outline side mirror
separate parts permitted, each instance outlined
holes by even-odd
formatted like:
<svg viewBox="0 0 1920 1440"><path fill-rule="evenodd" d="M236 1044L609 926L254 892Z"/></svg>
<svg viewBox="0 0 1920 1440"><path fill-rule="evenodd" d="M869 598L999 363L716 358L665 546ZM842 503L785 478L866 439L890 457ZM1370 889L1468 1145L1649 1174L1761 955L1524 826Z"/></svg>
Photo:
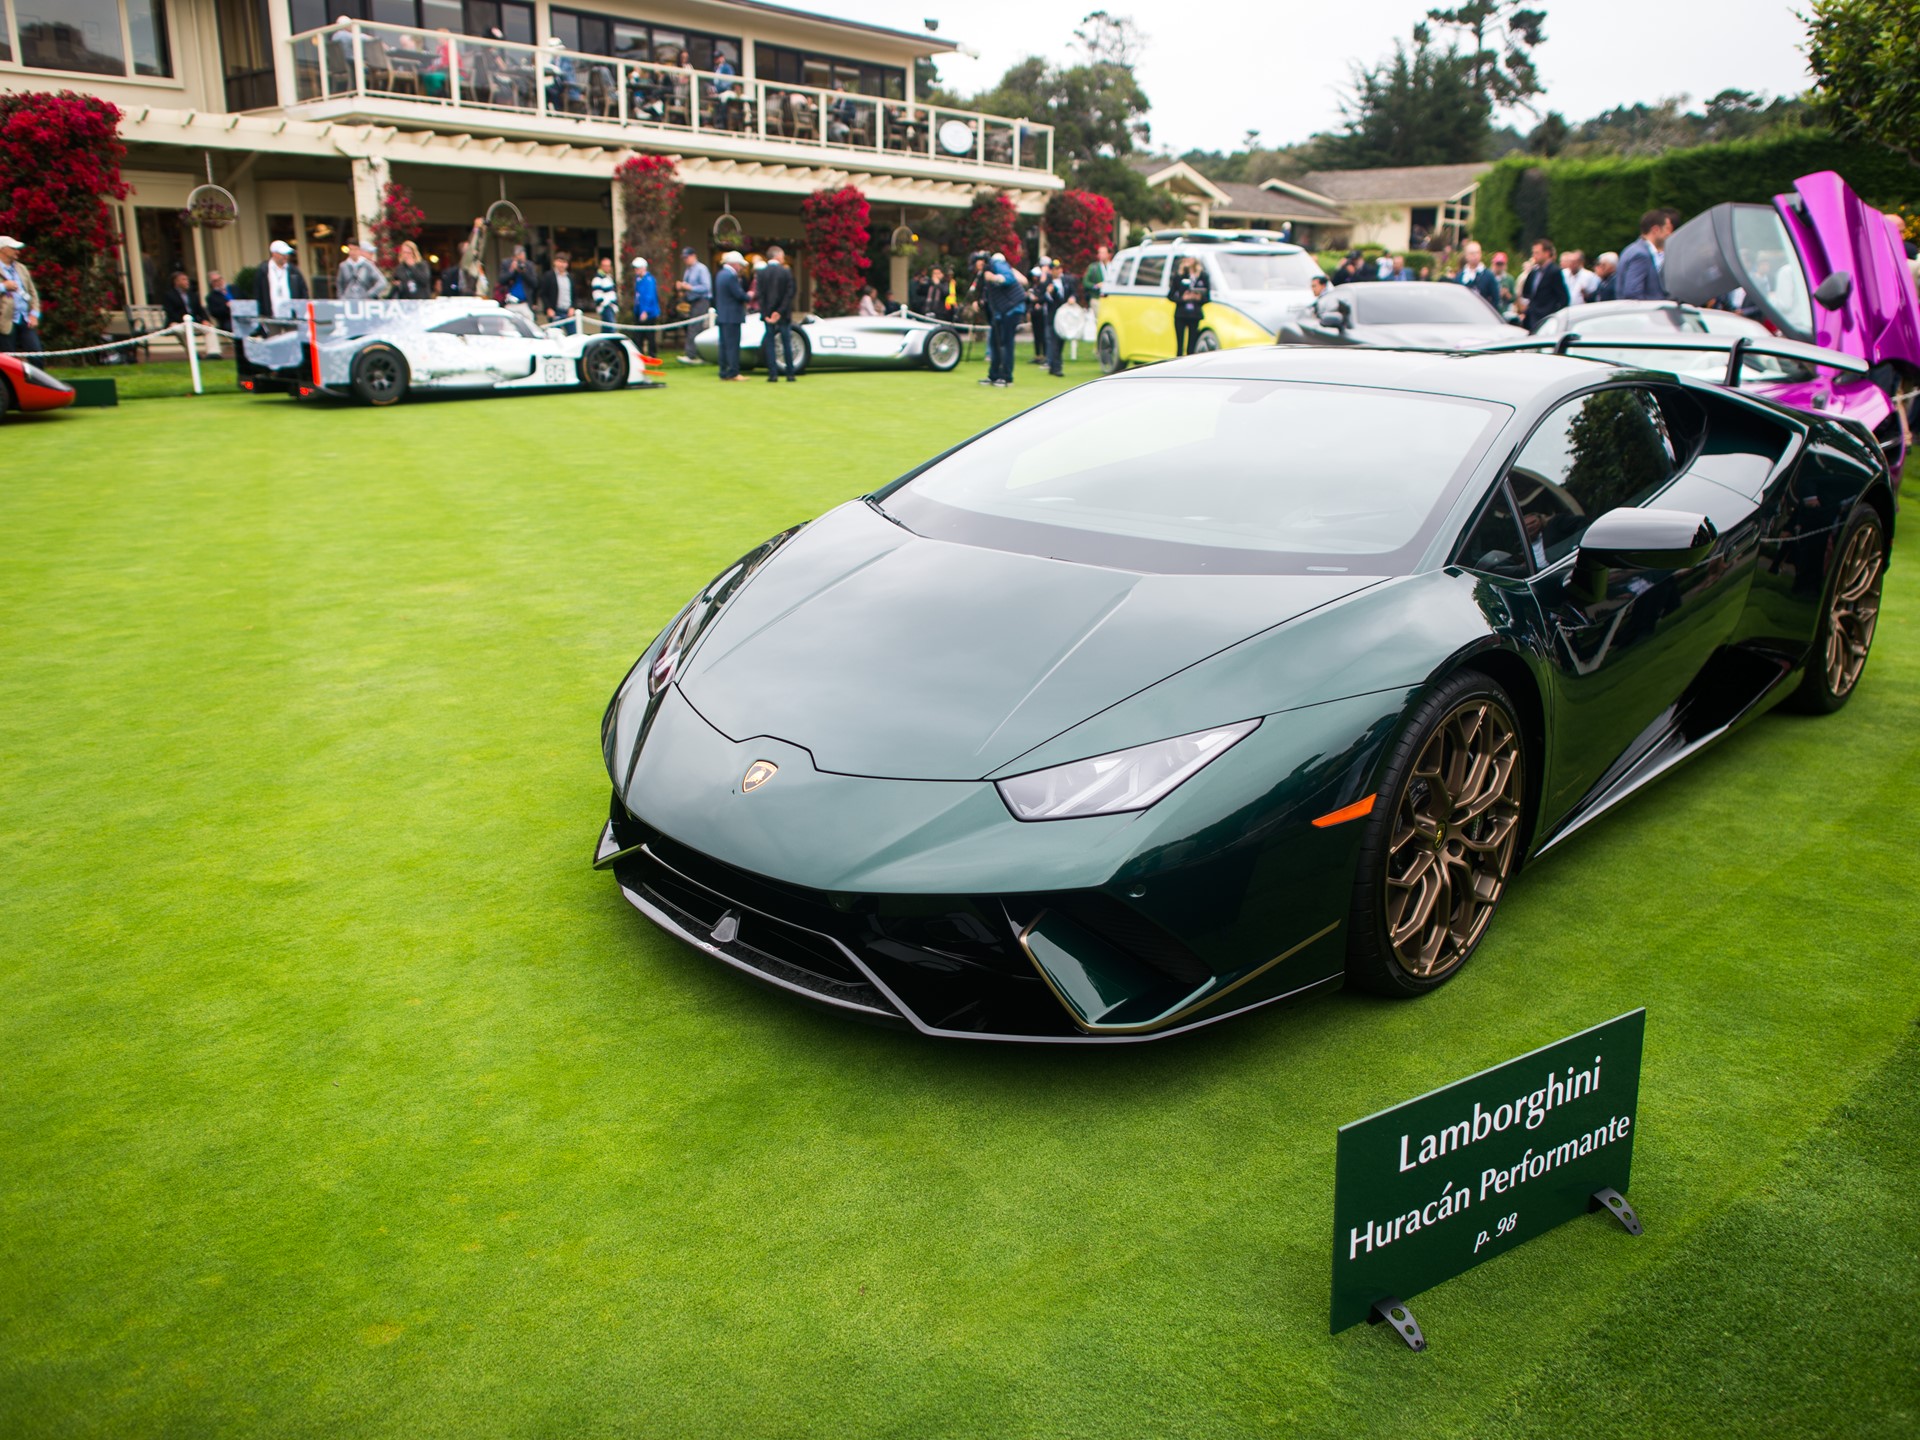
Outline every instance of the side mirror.
<svg viewBox="0 0 1920 1440"><path fill-rule="evenodd" d="M1688 512L1622 507L1605 513L1589 525L1579 544L1578 563L1648 569L1678 569L1702 563L1710 555L1717 537L1717 530L1706 516Z"/></svg>
<svg viewBox="0 0 1920 1440"><path fill-rule="evenodd" d="M1824 309L1836 310L1845 304L1851 294L1853 284L1850 272L1836 269L1813 291L1812 299Z"/></svg>
<svg viewBox="0 0 1920 1440"><path fill-rule="evenodd" d="M1317 313L1321 324L1327 328L1335 330L1344 330L1350 322L1347 307L1337 304Z"/></svg>

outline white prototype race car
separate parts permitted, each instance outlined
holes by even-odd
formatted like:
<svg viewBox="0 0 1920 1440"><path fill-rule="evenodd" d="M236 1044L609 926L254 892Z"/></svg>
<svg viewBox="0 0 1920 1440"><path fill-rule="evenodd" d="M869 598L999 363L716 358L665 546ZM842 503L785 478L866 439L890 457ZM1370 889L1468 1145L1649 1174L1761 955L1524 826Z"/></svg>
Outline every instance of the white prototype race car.
<svg viewBox="0 0 1920 1440"><path fill-rule="evenodd" d="M393 405L415 391L501 393L575 388L604 391L661 384L648 376L649 365L625 336L603 333L573 335L543 328L488 299L460 297L420 301L284 301L278 317L260 317L253 302L233 301L233 327L242 337L236 357L240 389L255 393L326 394L377 406Z"/></svg>
<svg viewBox="0 0 1920 1440"><path fill-rule="evenodd" d="M896 313L882 316L812 317L793 326L793 364L796 372L832 369L898 369L927 368L941 373L952 371L962 360L964 346L957 326ZM765 326L758 315L749 314L741 329L741 358L743 369L756 369L765 364L764 348ZM710 325L695 337L695 353L712 364L719 359L719 329Z"/></svg>

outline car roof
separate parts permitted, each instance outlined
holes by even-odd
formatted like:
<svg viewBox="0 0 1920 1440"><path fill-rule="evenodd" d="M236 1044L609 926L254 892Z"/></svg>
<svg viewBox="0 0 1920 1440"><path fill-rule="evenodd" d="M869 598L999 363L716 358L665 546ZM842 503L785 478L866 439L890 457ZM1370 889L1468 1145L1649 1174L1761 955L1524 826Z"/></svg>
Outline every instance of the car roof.
<svg viewBox="0 0 1920 1440"><path fill-rule="evenodd" d="M1224 232L1192 231L1152 236L1141 244L1122 249L1115 257L1115 263L1130 256L1167 252L1184 246L1198 253L1222 251L1241 254L1305 254L1304 247L1287 241L1255 238L1258 232Z"/></svg>
<svg viewBox="0 0 1920 1440"><path fill-rule="evenodd" d="M1520 407L1606 379L1610 369L1591 360L1533 352L1486 353L1274 345L1221 350L1125 372L1114 378L1183 377L1262 380L1370 387L1484 400Z"/></svg>

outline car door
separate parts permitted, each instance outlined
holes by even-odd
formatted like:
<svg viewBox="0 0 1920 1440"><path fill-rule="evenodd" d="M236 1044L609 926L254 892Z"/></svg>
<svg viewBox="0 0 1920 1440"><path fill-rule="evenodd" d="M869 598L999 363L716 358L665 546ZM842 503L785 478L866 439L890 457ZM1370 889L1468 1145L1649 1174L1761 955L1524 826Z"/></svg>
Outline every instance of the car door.
<svg viewBox="0 0 1920 1440"><path fill-rule="evenodd" d="M1546 626L1554 689L1548 705L1554 756L1544 795L1549 813L1566 813L1621 758L1661 733L1661 723L1727 637L1735 622L1749 569L1733 567L1731 546L1746 545L1751 559L1752 530L1735 523L1703 562L1678 569L1593 564L1580 558L1579 543L1591 521L1620 506L1673 508L1703 514L1702 495L1714 493L1720 528L1751 510L1728 490L1686 482L1683 462L1694 446L1675 437L1672 419L1651 386L1610 385L1564 401L1537 425L1509 467L1505 482L1532 574L1530 585Z"/></svg>
<svg viewBox="0 0 1920 1440"><path fill-rule="evenodd" d="M1175 262L1167 251L1142 255L1135 273L1132 293L1135 297L1129 328L1129 359L1152 361L1170 358L1174 355L1175 345L1172 323L1173 307L1166 297L1170 264Z"/></svg>

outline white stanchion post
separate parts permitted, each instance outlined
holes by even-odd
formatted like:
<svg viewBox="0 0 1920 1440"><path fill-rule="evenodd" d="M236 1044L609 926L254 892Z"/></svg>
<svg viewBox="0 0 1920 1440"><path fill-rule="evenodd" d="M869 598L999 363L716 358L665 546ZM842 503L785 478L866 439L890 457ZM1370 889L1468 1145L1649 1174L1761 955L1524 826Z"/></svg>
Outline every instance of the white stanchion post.
<svg viewBox="0 0 1920 1440"><path fill-rule="evenodd" d="M193 319L190 314L183 321L186 348L190 366L193 393L199 395L203 393L199 356L195 340Z"/></svg>

